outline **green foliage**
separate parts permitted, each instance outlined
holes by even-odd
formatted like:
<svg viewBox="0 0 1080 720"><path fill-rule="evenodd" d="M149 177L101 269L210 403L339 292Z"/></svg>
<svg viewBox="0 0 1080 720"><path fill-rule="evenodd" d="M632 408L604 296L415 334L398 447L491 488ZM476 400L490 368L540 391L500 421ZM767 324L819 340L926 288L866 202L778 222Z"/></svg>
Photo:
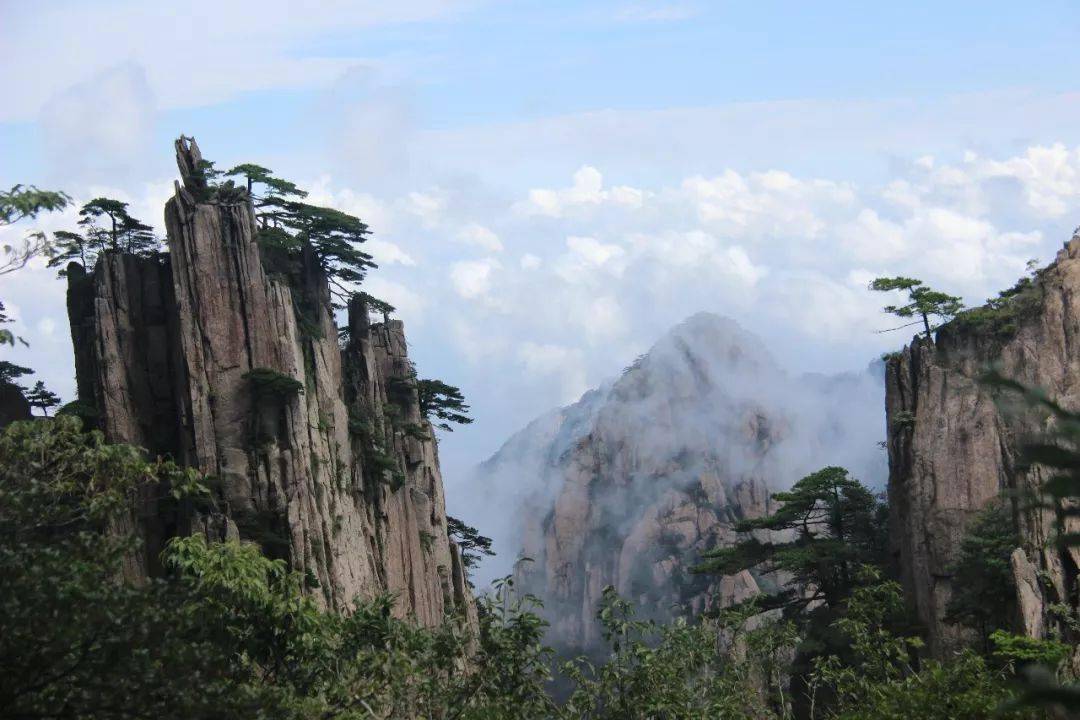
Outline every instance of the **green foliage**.
<svg viewBox="0 0 1080 720"><path fill-rule="evenodd" d="M916 417L913 412L905 410L895 412L891 421L892 428L899 430L909 430L915 427Z"/></svg>
<svg viewBox="0 0 1080 720"><path fill-rule="evenodd" d="M304 393L304 384L289 376L269 368L255 368L241 376L248 380L253 390L258 397L269 397L281 399L288 399Z"/></svg>
<svg viewBox="0 0 1080 720"><path fill-rule="evenodd" d="M4 227L26 219L32 219L41 213L60 210L66 207L72 198L62 192L41 190L33 186L17 184L7 191L0 191L0 227ZM51 247L44 233L34 232L27 234L19 244L6 244L2 246L3 258L0 262L0 276L4 275L24 267L32 258L51 253Z"/></svg>
<svg viewBox="0 0 1080 720"><path fill-rule="evenodd" d="M772 498L782 505L771 515L739 522L734 527L738 533L749 533L760 530L786 531L794 534L794 540L778 543L764 542L754 537L743 539L734 545L706 551L694 572L730 575L753 567L765 572L781 571L790 577L785 590L767 600L765 605L799 610L819 601L836 609L857 582L858 570L862 565L882 563L885 548L884 529L884 509L878 500L843 468L827 467L803 478L788 491L773 494Z"/></svg>
<svg viewBox="0 0 1080 720"><path fill-rule="evenodd" d="M47 417L49 409L57 406L61 404L61 400L59 396L46 389L44 382L39 380L33 387L24 394L26 399L31 406L40 409Z"/></svg>
<svg viewBox="0 0 1080 720"><path fill-rule="evenodd" d="M728 614L721 623L705 622L691 623L681 618L665 625L636 619L633 607L608 586L604 589L598 615L609 651L606 661L598 665L581 658L564 665L563 671L575 687L564 708L564 717L597 720L668 718L673 719L714 718L747 720L791 717L783 674L787 656L797 639L791 623L754 619L755 608L743 608L741 612ZM717 642L718 633L727 638L728 643Z"/></svg>
<svg viewBox="0 0 1080 720"><path fill-rule="evenodd" d="M962 300L958 297L948 295L925 286L921 280L903 277L891 277L889 278L877 278L871 282L869 288L878 292L906 291L908 295L908 303L904 305L890 305L883 308L884 312L903 318L917 317L921 319L927 337L931 338L932 329L929 318L933 316L945 321L950 319L963 308Z"/></svg>
<svg viewBox="0 0 1080 720"><path fill-rule="evenodd" d="M849 640L854 661L846 662L834 655L817 659L811 685L813 717L859 720L865 718L947 720L958 718L1013 718L1038 717L1029 713L996 714L1001 704L1012 697L1007 669L997 670L990 668L982 657L970 651L962 651L947 662L917 659L916 652L923 645L917 637L899 637L890 630L894 617L902 610L903 602L899 584L882 580L877 572L868 570L868 582L852 593L846 613L835 625ZM826 695L826 690L834 699L822 708L817 699Z"/></svg>
<svg viewBox="0 0 1080 720"><path fill-rule="evenodd" d="M91 271L101 253L113 251L145 257L152 257L161 251L161 243L154 235L151 227L131 216L128 211L128 204L114 199L99 197L85 203L79 211L80 232L58 231L53 234L53 252L49 262L50 267L60 267L59 275L65 276L67 264L74 261Z"/></svg>
<svg viewBox="0 0 1080 720"><path fill-rule="evenodd" d="M1035 638L1013 634L999 628L989 636L993 644L995 656L1012 665L1035 664L1055 668L1068 657L1072 650L1071 646L1056 640Z"/></svg>
<svg viewBox="0 0 1080 720"><path fill-rule="evenodd" d="M1015 334L1019 321L1034 314L1043 306L1043 288L1037 281L1038 273L1033 260L1028 263L1029 274L1020 278L1014 286L999 293L997 297L988 299L985 305L960 312L955 319L955 324L968 328L983 335L1006 339Z"/></svg>
<svg viewBox="0 0 1080 720"><path fill-rule="evenodd" d="M267 559L253 543L210 543L202 534L171 539L162 557L167 576L133 583L124 577L125 558L139 547L128 520L136 496L158 487L206 492L192 474L167 463L147 463L135 447L105 444L99 432L84 433L77 418L60 418L12 424L0 437L0 569L5 581L0 606L0 716L113 719L252 718L550 718L555 707L544 691L550 652L540 644L544 623L502 585L494 598L482 599L479 634L471 637L458 617L430 629L394 617L389 596L358 603L350 615L324 611L304 592L306 574L290 572L283 561Z"/></svg>
<svg viewBox="0 0 1080 720"><path fill-rule="evenodd" d="M64 209L72 199L66 193L55 191L41 190L32 185L26 186L18 184L7 191L0 191L0 226L6 226L24 219L32 219L42 212L49 212Z"/></svg>
<svg viewBox="0 0 1080 720"><path fill-rule="evenodd" d="M986 651L990 650L990 638L993 631L1010 625L1015 612L1015 582L1010 565L1010 555L1020 542L1010 510L1004 502L997 500L980 512L968 526L961 542L959 558L953 568L953 593L949 602L945 619L949 622L962 624L977 631Z"/></svg>
<svg viewBox="0 0 1080 720"><path fill-rule="evenodd" d="M1029 470L1038 467L1041 477L1046 478L1038 489L1036 497L1028 500L1032 507L1053 512L1058 550L1065 551L1080 546L1080 534L1071 530L1071 523L1080 513L1080 413L1067 410L1040 389L1030 387L992 371L981 377L983 385L1020 397L1032 407L1047 416L1049 430L1045 437L1021 445L1018 469ZM1074 681L1070 684L1063 683L1047 670L1032 670L1027 677L1017 706L1029 707L1045 705L1061 706L1072 712L1080 712L1080 686ZM1079 633L1075 626L1077 610L1075 599L1071 599L1072 607L1063 608L1051 606L1053 614L1060 618L1065 632L1072 633L1073 646Z"/></svg>
<svg viewBox="0 0 1080 720"><path fill-rule="evenodd" d="M491 538L481 535L477 529L456 518L447 515L447 533L450 540L456 543L461 552L462 563L466 572L478 565L483 556L494 556L495 552L491 549L492 543Z"/></svg>
<svg viewBox="0 0 1080 720"><path fill-rule="evenodd" d="M57 411L57 416L69 416L76 417L81 419L85 427L92 427L100 416L100 413L94 404L80 400L76 400L65 404Z"/></svg>
<svg viewBox="0 0 1080 720"><path fill-rule="evenodd" d="M33 373L32 369L12 363L8 361L0 361L0 383L13 384L18 386L18 379L22 377Z"/></svg>
<svg viewBox="0 0 1080 720"><path fill-rule="evenodd" d="M447 432L453 430L448 423L467 424L472 423L473 419L467 415L469 408L460 389L435 379L421 379L416 381L417 391L421 413L429 419L433 416L442 421L435 424Z"/></svg>
<svg viewBox="0 0 1080 720"><path fill-rule="evenodd" d="M366 304L369 311L379 313L383 318L384 322L389 322L389 315L397 310L394 306L380 299L373 296L366 292L361 292L356 295Z"/></svg>

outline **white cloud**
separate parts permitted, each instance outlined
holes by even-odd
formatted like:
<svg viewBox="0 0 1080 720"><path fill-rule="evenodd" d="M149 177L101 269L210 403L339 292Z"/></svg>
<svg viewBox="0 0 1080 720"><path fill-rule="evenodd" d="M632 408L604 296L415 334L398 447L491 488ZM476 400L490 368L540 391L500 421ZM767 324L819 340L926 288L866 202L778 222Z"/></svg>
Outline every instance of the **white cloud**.
<svg viewBox="0 0 1080 720"><path fill-rule="evenodd" d="M450 279L457 294L466 299L474 299L486 295L489 291L493 272L501 267L498 261L492 258L486 258L481 260L469 261L460 261L452 264L450 270Z"/></svg>
<svg viewBox="0 0 1080 720"><path fill-rule="evenodd" d="M336 0L292 2L288 0L244 0L226 3L197 0L185 4L183 13L166 4L124 0L105 3L14 4L3 7L0 25L0 66L33 68L33 72L12 73L5 81L5 102L0 111L0 121L22 120L36 113L47 100L72 82L80 82L118 64L131 61L144 66L151 89L165 108L197 107L231 99L241 93L274 88L307 88L325 86L365 58L356 55L328 57L309 49L321 35L384 25L445 19L472 3L449 0L403 0L391 3L374 0Z"/></svg>
<svg viewBox="0 0 1080 720"><path fill-rule="evenodd" d="M603 177L599 170L590 166L583 166L574 173L570 187L561 189L552 189L538 188L529 191L527 200L516 206L519 212L528 215L543 215L556 218L571 213L592 207L609 206L632 208L641 207L645 198L645 191L627 186L617 186L605 191L603 184Z"/></svg>
<svg viewBox="0 0 1080 720"><path fill-rule="evenodd" d="M406 211L420 218L426 227L431 228L436 226L440 221L442 215L446 208L446 199L436 192L409 192L406 198L405 205Z"/></svg>
<svg viewBox="0 0 1080 720"><path fill-rule="evenodd" d="M377 271L364 280L364 290L376 297L389 303L396 308L396 314L408 324L418 324L423 320L428 303L424 296L408 286L380 276Z"/></svg>
<svg viewBox="0 0 1080 720"><path fill-rule="evenodd" d="M525 253L520 259L520 267L524 270L532 270L540 267L542 263L541 258L531 253Z"/></svg>
<svg viewBox="0 0 1080 720"><path fill-rule="evenodd" d="M416 264L415 260L394 243L376 238L371 238L366 241L365 248L373 257L378 264L383 265L397 263L408 266L412 266Z"/></svg>
<svg viewBox="0 0 1080 720"><path fill-rule="evenodd" d="M492 230L478 223L469 223L460 229L456 235L456 239L463 244L479 248L494 253L503 251L503 246L499 238Z"/></svg>

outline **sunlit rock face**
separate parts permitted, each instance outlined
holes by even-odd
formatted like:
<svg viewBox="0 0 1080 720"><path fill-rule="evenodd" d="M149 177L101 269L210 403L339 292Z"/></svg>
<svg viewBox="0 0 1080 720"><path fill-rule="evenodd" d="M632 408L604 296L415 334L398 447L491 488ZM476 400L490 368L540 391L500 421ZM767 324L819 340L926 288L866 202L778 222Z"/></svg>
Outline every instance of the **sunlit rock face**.
<svg viewBox="0 0 1080 720"><path fill-rule="evenodd" d="M1037 274L1033 291L1014 318L978 323L955 321L939 329L934 343L919 337L886 364L889 465L890 535L895 562L901 571L906 593L928 635L931 649L941 657L967 640L963 630L944 621L952 590L952 571L966 527L977 512L1004 492L1009 498L1023 545L1010 559L1018 589L1017 629L1039 637L1061 619L1047 613L1051 604L1076 604L1075 586L1080 549L1063 550L1054 540L1054 511L1036 508L1025 498L1047 478L1044 469L1019 467L1019 450L1026 441L1040 438L1050 424L1047 417L978 382L985 369L994 368L1002 375L1043 390L1068 409L1080 410L1080 238L1073 236L1050 266Z"/></svg>
<svg viewBox="0 0 1080 720"><path fill-rule="evenodd" d="M214 497L200 503L170 501L165 488L147 492L133 519L144 538L144 552L130 560L130 574L155 574L159 550L170 536L200 531L215 539L251 539L304 575L307 590L326 607L348 610L356 598L395 592L398 613L434 626L450 611L461 611L475 623L475 607L464 578L459 549L447 537L444 493L434 434L420 410L401 322L370 323L364 302L350 303L347 341L339 341L326 278L310 247L275 267L258 244L254 211L248 198L218 202L199 190L201 154L193 141L177 142L177 158L183 180L165 209L169 254L161 259L106 253L89 275L76 265L69 269L68 304L75 350L79 398L110 441L132 443L195 468L206 476ZM253 369L284 380L289 392L264 392L251 377Z"/></svg>
<svg viewBox="0 0 1080 720"><path fill-rule="evenodd" d="M886 475L880 370L838 376L794 375L785 371L756 337L728 318L699 313L678 325L609 385L586 394L578 403L540 418L513 437L478 470L478 489L504 506L516 508L508 524L493 523L492 533L532 561L519 562L514 570L520 587L541 597L557 643L589 647L599 639L594 615L603 587L613 585L648 616L663 617L729 604L773 587L778 578L746 572L730 577L705 577L689 572L703 551L736 540L733 524L775 510L770 492L787 487L806 474L827 465L843 465L869 484L880 487Z"/></svg>

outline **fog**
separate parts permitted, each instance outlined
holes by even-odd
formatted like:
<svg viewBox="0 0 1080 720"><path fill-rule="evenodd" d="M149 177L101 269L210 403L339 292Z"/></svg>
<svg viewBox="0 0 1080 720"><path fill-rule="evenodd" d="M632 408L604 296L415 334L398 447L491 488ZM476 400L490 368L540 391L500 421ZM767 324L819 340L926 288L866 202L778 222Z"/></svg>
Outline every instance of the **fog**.
<svg viewBox="0 0 1080 720"><path fill-rule="evenodd" d="M476 469L464 492L471 504L469 519L494 540L497 556L484 562L474 578L479 586L510 572L523 547L538 548L537 538L573 463L580 479L582 459L575 457L584 438L592 446L585 474L599 481L590 487L606 515L624 520L615 533L621 541L642 509L669 488L690 488L705 473L715 474L729 488L748 479L761 479L773 491L786 488L805 475L826 465L841 465L873 489L882 491L887 477L886 453L878 443L885 438L882 362L871 362L864 371L831 376L799 373L797 357L773 358L756 336L731 319L701 312L676 326L618 377L585 395L576 403L545 414L509 438L499 451Z"/></svg>

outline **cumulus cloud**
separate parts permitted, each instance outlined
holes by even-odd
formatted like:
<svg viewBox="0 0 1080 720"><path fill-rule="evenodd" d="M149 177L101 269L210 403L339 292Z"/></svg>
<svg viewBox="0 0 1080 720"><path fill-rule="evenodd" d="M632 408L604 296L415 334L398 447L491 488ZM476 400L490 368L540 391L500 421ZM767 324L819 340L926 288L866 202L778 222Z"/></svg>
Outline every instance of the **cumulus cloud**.
<svg viewBox="0 0 1080 720"><path fill-rule="evenodd" d="M590 206L612 205L632 208L641 206L644 200L644 194L641 190L626 186L616 186L610 189L604 189L602 173L592 166L582 166L572 176L572 183L568 188L552 189L541 188L530 190L527 200L515 205L519 212L528 215L544 215L557 218L574 211Z"/></svg>
<svg viewBox="0 0 1080 720"><path fill-rule="evenodd" d="M470 261L461 261L453 263L450 268L450 279L457 294L464 299L475 299L487 295L491 285L492 275L500 266L497 260L487 258L482 260Z"/></svg>
<svg viewBox="0 0 1080 720"><path fill-rule="evenodd" d="M503 246L497 234L488 228L478 223L469 223L460 229L456 235L456 239L463 244L479 248L488 252L497 253L503 251Z"/></svg>

